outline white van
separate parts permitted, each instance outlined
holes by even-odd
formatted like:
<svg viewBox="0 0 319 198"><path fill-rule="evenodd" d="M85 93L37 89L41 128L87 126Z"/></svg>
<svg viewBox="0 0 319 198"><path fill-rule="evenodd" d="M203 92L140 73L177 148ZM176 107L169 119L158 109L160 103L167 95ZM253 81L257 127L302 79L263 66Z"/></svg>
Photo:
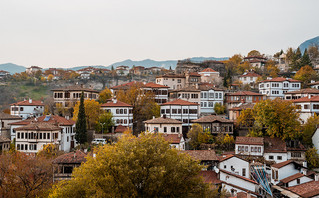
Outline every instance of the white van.
<svg viewBox="0 0 319 198"><path fill-rule="evenodd" d="M94 140L90 143L95 144L106 144L106 140L102 138L97 138L93 139Z"/></svg>

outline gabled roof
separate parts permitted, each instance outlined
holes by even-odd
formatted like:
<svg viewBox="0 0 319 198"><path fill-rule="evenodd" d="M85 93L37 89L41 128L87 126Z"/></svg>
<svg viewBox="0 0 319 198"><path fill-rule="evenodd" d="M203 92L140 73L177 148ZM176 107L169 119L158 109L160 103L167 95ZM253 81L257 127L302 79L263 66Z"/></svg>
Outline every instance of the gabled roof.
<svg viewBox="0 0 319 198"><path fill-rule="evenodd" d="M178 144L180 143L183 136L184 135L176 134L163 134L164 139L170 143L173 144Z"/></svg>
<svg viewBox="0 0 319 198"><path fill-rule="evenodd" d="M246 104L242 104L239 106L231 108L228 110L236 111L240 111L246 109L253 109L254 105L253 103L244 103Z"/></svg>
<svg viewBox="0 0 319 198"><path fill-rule="evenodd" d="M108 101L108 102L101 105L101 107L131 107L133 106L126 103L122 102L118 100L116 102L114 101Z"/></svg>
<svg viewBox="0 0 319 198"><path fill-rule="evenodd" d="M308 182L298 185L287 188L288 190L301 196L302 197L313 197L317 195L319 195L319 181L311 181L309 182Z"/></svg>
<svg viewBox="0 0 319 198"><path fill-rule="evenodd" d="M133 86L143 87L144 84L141 82L135 81L131 81L133 82L126 83L119 85L111 87L110 89L128 89Z"/></svg>
<svg viewBox="0 0 319 198"><path fill-rule="evenodd" d="M16 128L15 130L26 130L43 131L54 131L63 129L61 128L56 125L52 123L44 122L32 122L24 126Z"/></svg>
<svg viewBox="0 0 319 198"><path fill-rule="evenodd" d="M75 121L71 119L67 119L64 117L63 117L56 115L46 115L42 116L36 119L41 122L45 122L57 124L63 126L71 126L75 124Z"/></svg>
<svg viewBox="0 0 319 198"><path fill-rule="evenodd" d="M182 122L181 121L169 118L157 117L159 118L155 118L150 120L144 121L144 123L149 124L182 124Z"/></svg>
<svg viewBox="0 0 319 198"><path fill-rule="evenodd" d="M183 75L175 74L166 74L164 75L155 77L158 78L187 78Z"/></svg>
<svg viewBox="0 0 319 198"><path fill-rule="evenodd" d="M215 150L184 150L186 151L182 151L188 154L196 160L205 161L218 161L218 159L216 155Z"/></svg>
<svg viewBox="0 0 319 198"><path fill-rule="evenodd" d="M276 77L277 78L268 79L261 82L282 82L286 81L291 82L300 82L302 81L292 79L290 78Z"/></svg>
<svg viewBox="0 0 319 198"><path fill-rule="evenodd" d="M311 86L312 85L318 85L319 83L319 81L317 81L315 82L307 84Z"/></svg>
<svg viewBox="0 0 319 198"><path fill-rule="evenodd" d="M319 102L319 96L311 96L313 97L309 96L304 97L300 98L292 101L295 103L299 103L308 102Z"/></svg>
<svg viewBox="0 0 319 198"><path fill-rule="evenodd" d="M249 163L248 161L242 158L232 154L230 154L226 155L224 158L224 156L220 156L219 159L220 162L222 162L234 157L235 157L241 160L245 161Z"/></svg>
<svg viewBox="0 0 319 198"><path fill-rule="evenodd" d="M272 167L280 169L281 168L291 163L297 163L292 160L288 160L280 163L274 164L273 163Z"/></svg>
<svg viewBox="0 0 319 198"><path fill-rule="evenodd" d="M319 94L319 90L314 88L305 88L307 89L302 89L294 91L284 93L285 95L290 94Z"/></svg>
<svg viewBox="0 0 319 198"><path fill-rule="evenodd" d="M237 138L236 136L236 140L235 144L241 144L256 145L264 145L264 138L262 137L250 137L242 136L238 136Z"/></svg>
<svg viewBox="0 0 319 198"><path fill-rule="evenodd" d="M196 120L192 120L191 122L198 123L211 123L216 122L229 123L233 123L233 121L223 118L219 116L213 115L207 115L209 116L205 116L200 118Z"/></svg>
<svg viewBox="0 0 319 198"><path fill-rule="evenodd" d="M11 115L6 113L0 112L0 119L3 120L22 120L22 118L18 116Z"/></svg>
<svg viewBox="0 0 319 198"><path fill-rule="evenodd" d="M186 101L181 99L178 99L176 100L162 104L161 105L161 106L170 105L174 105L189 106L198 106L199 104L191 102Z"/></svg>
<svg viewBox="0 0 319 198"><path fill-rule="evenodd" d="M194 87L190 86L186 87L184 87L180 89L171 90L170 92L198 92L202 91Z"/></svg>
<svg viewBox="0 0 319 198"><path fill-rule="evenodd" d="M209 72L220 73L216 71L211 68L207 68L203 70L199 73Z"/></svg>
<svg viewBox="0 0 319 198"><path fill-rule="evenodd" d="M87 154L79 150L75 150L77 151L67 153L58 157L57 158L53 160L53 164L81 164L82 162L86 162L86 158Z"/></svg>
<svg viewBox="0 0 319 198"><path fill-rule="evenodd" d="M249 73L245 73L239 77L260 77L262 76L258 74L253 72L247 72Z"/></svg>
<svg viewBox="0 0 319 198"><path fill-rule="evenodd" d="M212 90L219 91L224 91L223 89L215 87L215 85L211 83L203 82L204 83L199 83L198 86L199 86L199 90L204 91Z"/></svg>
<svg viewBox="0 0 319 198"><path fill-rule="evenodd" d="M197 77L201 77L201 75L199 73L195 72L191 72L187 75Z"/></svg>
<svg viewBox="0 0 319 198"><path fill-rule="evenodd" d="M301 177L305 176L305 175L301 173L297 173L293 175L292 175L281 180L279 181L283 183L288 183L292 181Z"/></svg>
<svg viewBox="0 0 319 198"><path fill-rule="evenodd" d="M238 92L226 94L229 96L262 96L264 95L259 93L248 91L238 91Z"/></svg>
<svg viewBox="0 0 319 198"><path fill-rule="evenodd" d="M11 104L11 106L44 106L43 102L42 101L38 101L32 100L31 104L29 100L25 100L23 101L22 101Z"/></svg>
<svg viewBox="0 0 319 198"><path fill-rule="evenodd" d="M117 129L113 132L118 133L123 133L128 130L128 127L121 125L119 125L115 128Z"/></svg>
<svg viewBox="0 0 319 198"><path fill-rule="evenodd" d="M151 82L147 83L142 87L149 88L168 88L170 87L158 84Z"/></svg>

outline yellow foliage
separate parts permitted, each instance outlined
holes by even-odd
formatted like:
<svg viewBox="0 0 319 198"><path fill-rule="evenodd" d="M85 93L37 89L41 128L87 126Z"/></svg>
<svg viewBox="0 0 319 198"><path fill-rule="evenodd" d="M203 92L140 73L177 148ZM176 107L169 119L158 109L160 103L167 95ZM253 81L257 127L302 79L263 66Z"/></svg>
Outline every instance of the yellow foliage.
<svg viewBox="0 0 319 198"><path fill-rule="evenodd" d="M97 101L88 99L84 101L85 112L87 123L88 128L93 128L94 126L98 121L100 113L100 105ZM80 101L78 101L75 106L74 109L73 116L73 120L77 122L78 116Z"/></svg>

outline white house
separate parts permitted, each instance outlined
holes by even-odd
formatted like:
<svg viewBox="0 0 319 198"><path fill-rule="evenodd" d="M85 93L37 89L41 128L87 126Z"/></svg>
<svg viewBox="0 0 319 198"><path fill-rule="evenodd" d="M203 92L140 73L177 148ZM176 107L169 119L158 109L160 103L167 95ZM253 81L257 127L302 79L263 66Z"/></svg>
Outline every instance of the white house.
<svg viewBox="0 0 319 198"><path fill-rule="evenodd" d="M235 149L235 154L246 155L259 156L263 156L264 150L264 138L262 137L254 137L238 136L237 138L236 136Z"/></svg>
<svg viewBox="0 0 319 198"><path fill-rule="evenodd" d="M247 62L249 62L252 67L259 68L263 69L267 61L267 58L260 56L246 56L248 57L244 57L244 61Z"/></svg>
<svg viewBox="0 0 319 198"><path fill-rule="evenodd" d="M207 68L205 69L200 72L197 73L201 75L201 82L213 83L217 83L221 81L220 75L219 72L216 71L210 68Z"/></svg>
<svg viewBox="0 0 319 198"><path fill-rule="evenodd" d="M278 77L274 78L270 78L259 83L259 93L264 94L268 97L266 98L274 99L278 97L280 98L284 98L284 94L288 92L295 91L301 89L301 81L296 80L288 78Z"/></svg>
<svg viewBox="0 0 319 198"><path fill-rule="evenodd" d="M312 136L312 142L314 146L317 150L318 155L319 153L319 129L318 127Z"/></svg>
<svg viewBox="0 0 319 198"><path fill-rule="evenodd" d="M319 112L319 96L313 96L309 95L306 97L300 98L293 101L293 102L296 106L300 114L300 119L304 122L306 122L307 121L309 117L313 116L316 112L317 115Z"/></svg>
<svg viewBox="0 0 319 198"><path fill-rule="evenodd" d="M26 69L26 73L29 74L35 73L39 71L42 71L42 68L37 66L32 66Z"/></svg>
<svg viewBox="0 0 319 198"><path fill-rule="evenodd" d="M209 115L215 113L214 108L217 102L218 103L222 105L223 105L224 101L224 90L222 89L207 85L206 83L206 87L203 83L199 86L200 91L201 89L200 96L200 105L201 109L200 111L201 115Z"/></svg>
<svg viewBox="0 0 319 198"><path fill-rule="evenodd" d="M176 89L181 89L185 87L186 85L186 79L185 75L169 74L164 74L166 75L158 76L156 78L156 83L161 85L168 86L170 90L171 89L175 90Z"/></svg>
<svg viewBox="0 0 319 198"><path fill-rule="evenodd" d="M288 92L284 93L285 97L283 98L286 100L293 100L309 96L319 96L319 90L314 88L307 88L305 89L301 89L296 91Z"/></svg>
<svg viewBox="0 0 319 198"><path fill-rule="evenodd" d="M10 73L6 71L2 70L0 70L0 79L4 78L10 75Z"/></svg>
<svg viewBox="0 0 319 198"><path fill-rule="evenodd" d="M237 156L233 155L224 155L222 156L221 157L218 166L218 168L247 178L249 179L250 177L250 169L249 162Z"/></svg>
<svg viewBox="0 0 319 198"><path fill-rule="evenodd" d="M181 121L182 121L182 123L183 131L187 131L190 126L192 125L190 121L198 119L199 115L199 105L196 103L189 102L181 99L178 99L173 101L162 104L161 105L161 116L162 118L165 114L167 116L166 117Z"/></svg>
<svg viewBox="0 0 319 198"><path fill-rule="evenodd" d="M319 81L315 82L313 80L310 84L309 82L309 86L312 88L319 89Z"/></svg>
<svg viewBox="0 0 319 198"><path fill-rule="evenodd" d="M43 149L43 146L47 144L54 144L58 145L61 141L61 134L62 128L54 124L45 122L31 122L31 123L25 126L19 127L15 129L16 131L16 139L15 144L16 150L27 153L32 153L34 154Z"/></svg>
<svg viewBox="0 0 319 198"><path fill-rule="evenodd" d="M264 151L263 155L264 159L271 162L280 163L288 160L288 153L287 149L286 142L279 138L273 137L275 138L268 137L264 137Z"/></svg>
<svg viewBox="0 0 319 198"><path fill-rule="evenodd" d="M116 69L116 71L117 75L121 76L125 76L129 74L129 67L127 66L118 66Z"/></svg>
<svg viewBox="0 0 319 198"><path fill-rule="evenodd" d="M44 111L44 105L42 101L34 101L30 98L29 100L26 100L11 104L10 111L11 109L11 115L23 117L21 118L26 119L29 117L39 117L43 115Z"/></svg>
<svg viewBox="0 0 319 198"><path fill-rule="evenodd" d="M133 106L123 102L117 100L117 99L113 99L109 101L108 102L101 105L101 109L108 112L111 112L113 117L113 121L114 121L116 127L120 125L125 126L123 127L128 127L132 128L133 126Z"/></svg>
<svg viewBox="0 0 319 198"><path fill-rule="evenodd" d="M251 88L254 88L257 83L257 79L262 76L258 74L253 72L245 72L244 74L239 77L239 79L242 83L244 85L248 84L248 86L249 84Z"/></svg>
<svg viewBox="0 0 319 198"><path fill-rule="evenodd" d="M306 175L302 173L297 173L293 175L292 175L281 180L280 179L280 183L277 185L280 185L286 187L290 187L298 185L312 181L314 181L314 179L313 179L306 174Z"/></svg>
<svg viewBox="0 0 319 198"><path fill-rule="evenodd" d="M11 135L10 130L11 127L10 123L17 122L17 121L22 120L22 118L18 116L15 116L1 112L0 113L0 124L1 122L0 129L0 136L2 136L6 138L11 139Z"/></svg>
<svg viewBox="0 0 319 198"><path fill-rule="evenodd" d="M271 182L273 185L277 185L280 181L286 178L296 174L299 173L303 173L305 176L307 173L307 168L299 164L292 160L288 160L280 163L275 164L271 166Z"/></svg>

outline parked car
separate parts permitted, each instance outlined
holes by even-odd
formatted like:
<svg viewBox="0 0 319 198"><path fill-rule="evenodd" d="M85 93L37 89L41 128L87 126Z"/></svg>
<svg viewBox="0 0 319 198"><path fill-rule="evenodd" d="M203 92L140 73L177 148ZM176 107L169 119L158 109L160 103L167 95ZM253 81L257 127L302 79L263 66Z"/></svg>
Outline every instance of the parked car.
<svg viewBox="0 0 319 198"><path fill-rule="evenodd" d="M96 139L92 139L94 140L90 143L95 144L106 144L107 143L105 139L101 138L94 138Z"/></svg>

